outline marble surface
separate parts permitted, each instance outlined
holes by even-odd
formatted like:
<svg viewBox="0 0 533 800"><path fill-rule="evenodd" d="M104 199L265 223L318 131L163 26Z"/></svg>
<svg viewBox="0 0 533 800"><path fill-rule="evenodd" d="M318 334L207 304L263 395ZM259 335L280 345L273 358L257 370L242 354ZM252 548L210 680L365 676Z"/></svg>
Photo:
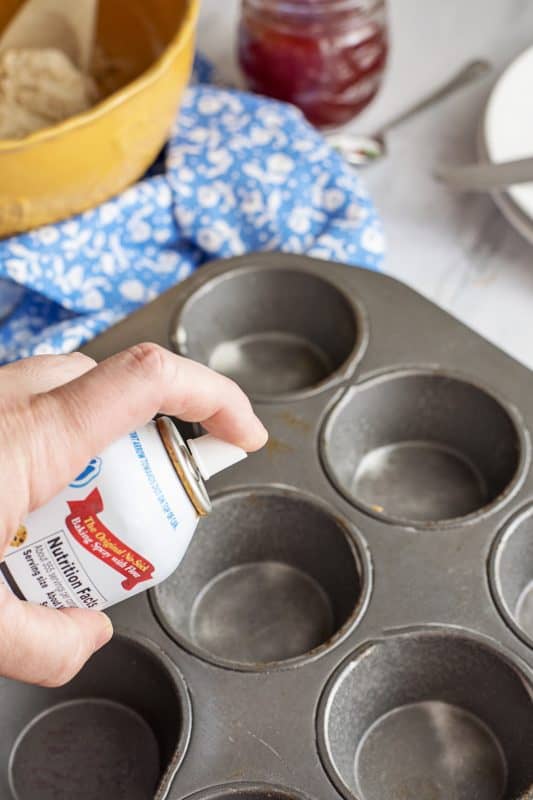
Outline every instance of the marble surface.
<svg viewBox="0 0 533 800"><path fill-rule="evenodd" d="M443 81L467 61L476 58L488 58L494 66L490 75L390 133L388 159L365 170L366 181L384 220L388 243L386 271L421 292L529 367L533 367L533 247L521 238L501 215L489 196L456 196L433 180L432 169L438 163L462 163L476 158L476 134L490 88L498 74L513 57L533 42L533 2L526 0L389 0L392 47L387 76L379 96L352 126L362 132L371 132ZM221 74L231 82L238 80L234 49L239 0L203 0L198 37L199 48L214 60Z"/></svg>

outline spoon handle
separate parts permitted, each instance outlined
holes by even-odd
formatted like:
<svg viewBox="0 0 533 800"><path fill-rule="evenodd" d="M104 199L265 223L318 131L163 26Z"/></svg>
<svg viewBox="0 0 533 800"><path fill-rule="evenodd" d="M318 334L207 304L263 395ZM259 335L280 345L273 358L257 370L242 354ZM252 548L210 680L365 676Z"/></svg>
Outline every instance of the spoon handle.
<svg viewBox="0 0 533 800"><path fill-rule="evenodd" d="M455 167L440 166L435 172L435 177L455 190L481 192L529 182L533 181L533 157L502 163L475 164Z"/></svg>
<svg viewBox="0 0 533 800"><path fill-rule="evenodd" d="M406 121L420 112L442 100L457 90L484 76L490 71L491 67L490 63L484 60L475 60L465 65L452 78L432 92L427 96L385 124L381 129L379 133L383 135L396 126Z"/></svg>

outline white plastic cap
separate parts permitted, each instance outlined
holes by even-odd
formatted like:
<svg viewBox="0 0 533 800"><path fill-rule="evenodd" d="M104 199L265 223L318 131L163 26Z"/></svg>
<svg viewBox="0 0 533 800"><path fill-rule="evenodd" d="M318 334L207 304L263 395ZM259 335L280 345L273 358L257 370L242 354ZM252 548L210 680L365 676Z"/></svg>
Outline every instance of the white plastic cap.
<svg viewBox="0 0 533 800"><path fill-rule="evenodd" d="M236 446L215 437L209 434L191 440L187 440L187 444L202 476L203 480L207 480L215 474L246 458L248 453Z"/></svg>

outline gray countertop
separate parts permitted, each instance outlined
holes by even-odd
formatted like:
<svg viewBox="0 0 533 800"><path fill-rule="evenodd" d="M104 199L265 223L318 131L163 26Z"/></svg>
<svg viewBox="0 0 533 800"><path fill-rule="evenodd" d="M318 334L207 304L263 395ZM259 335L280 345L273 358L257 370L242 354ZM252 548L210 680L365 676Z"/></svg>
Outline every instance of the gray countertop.
<svg viewBox="0 0 533 800"><path fill-rule="evenodd" d="M459 163L476 158L476 133L490 88L502 68L533 41L533 2L524 0L389 0L392 48L387 73L380 95L352 126L363 132L372 131L443 81L469 59L486 57L495 65L491 75L456 94L434 108L394 131L388 138L389 154L386 160L365 170L365 179L384 220L388 246L385 271L415 288L529 367L533 367L533 247L520 237L502 216L489 196L459 196L436 184L431 175L434 164L445 162ZM235 81L238 72L233 53L239 0L203 0L198 40L199 48L214 61L223 76Z"/></svg>

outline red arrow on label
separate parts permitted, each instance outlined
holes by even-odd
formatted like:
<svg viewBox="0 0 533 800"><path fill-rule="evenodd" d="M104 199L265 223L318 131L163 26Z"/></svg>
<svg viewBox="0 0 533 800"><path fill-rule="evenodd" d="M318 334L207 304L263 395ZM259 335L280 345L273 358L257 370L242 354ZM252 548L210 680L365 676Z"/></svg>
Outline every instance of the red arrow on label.
<svg viewBox="0 0 533 800"><path fill-rule="evenodd" d="M126 590L130 590L140 583L151 579L155 568L152 563L131 548L107 528L99 519L97 515L103 511L104 507L103 501L98 489L94 489L85 500L69 501L67 504L71 512L65 521L68 529L77 542L93 555L124 576L121 586Z"/></svg>

